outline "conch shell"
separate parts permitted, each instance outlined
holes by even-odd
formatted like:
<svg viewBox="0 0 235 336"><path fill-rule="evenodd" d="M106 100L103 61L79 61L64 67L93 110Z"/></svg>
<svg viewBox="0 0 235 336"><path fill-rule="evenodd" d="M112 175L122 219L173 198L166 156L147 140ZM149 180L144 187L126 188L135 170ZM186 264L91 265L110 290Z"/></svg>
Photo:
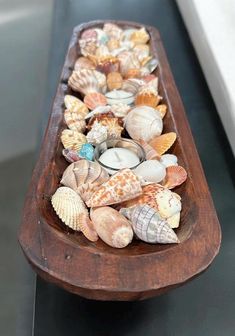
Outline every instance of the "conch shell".
<svg viewBox="0 0 235 336"><path fill-rule="evenodd" d="M73 150L77 151L81 149L82 145L87 142L86 137L85 135L79 132L73 130L67 129L66 129L62 131L61 137L61 141L64 147L64 148Z"/></svg>
<svg viewBox="0 0 235 336"><path fill-rule="evenodd" d="M59 187L55 193L52 197L51 202L54 209L56 213L63 222L72 229L76 231L82 231L87 238L92 241L97 241L98 237L93 227L93 225L89 218L88 211L84 203L79 195L71 189L67 187Z"/></svg>
<svg viewBox="0 0 235 336"><path fill-rule="evenodd" d="M138 106L131 110L127 115L125 119L125 127L131 138L138 141L140 139L148 142L155 137L160 135L162 131L163 127L163 123L159 113L153 108L149 106Z"/></svg>
<svg viewBox="0 0 235 336"><path fill-rule="evenodd" d="M72 112L69 110L65 110L64 115L65 122L69 129L80 132L84 132L86 128L86 123L84 119L81 119L79 118L77 113Z"/></svg>
<svg viewBox="0 0 235 336"><path fill-rule="evenodd" d="M120 209L120 213L127 217L131 221L133 229L137 237L142 240L148 243L159 243L164 244L175 243L179 243L178 237L165 220L161 218L158 212L157 212L152 208L147 205L140 205L133 208Z"/></svg>
<svg viewBox="0 0 235 336"><path fill-rule="evenodd" d="M91 196L90 200L86 202L88 207L94 207L110 205L122 202L139 196L142 192L141 184L137 176L129 169L124 169L119 171L115 174L111 176L109 180L101 185L97 191Z"/></svg>
<svg viewBox="0 0 235 336"><path fill-rule="evenodd" d="M128 220L117 211L110 207L99 207L101 208L91 209L91 219L93 223L95 229L99 237L107 244L112 247L117 248L123 248L130 244L133 238L133 231L131 226Z"/></svg>
<svg viewBox="0 0 235 336"><path fill-rule="evenodd" d="M108 131L106 126L104 126L100 123L96 121L93 125L91 130L87 133L87 139L88 143L95 145L99 144L104 141L108 138Z"/></svg>
<svg viewBox="0 0 235 336"><path fill-rule="evenodd" d="M65 106L69 111L73 113L77 113L77 117L80 119L84 119L88 112L89 111L86 105L79 99L71 95L65 95L64 100Z"/></svg>
<svg viewBox="0 0 235 336"><path fill-rule="evenodd" d="M175 132L169 132L153 138L149 141L149 143L157 152L160 155L164 154L174 143L177 137Z"/></svg>
<svg viewBox="0 0 235 336"><path fill-rule="evenodd" d="M99 92L100 90L99 83L97 79L94 74L94 70L84 69L82 69L78 71L73 71L71 76L69 78L68 83L71 88L75 91L80 92L85 95L90 94L88 93Z"/></svg>

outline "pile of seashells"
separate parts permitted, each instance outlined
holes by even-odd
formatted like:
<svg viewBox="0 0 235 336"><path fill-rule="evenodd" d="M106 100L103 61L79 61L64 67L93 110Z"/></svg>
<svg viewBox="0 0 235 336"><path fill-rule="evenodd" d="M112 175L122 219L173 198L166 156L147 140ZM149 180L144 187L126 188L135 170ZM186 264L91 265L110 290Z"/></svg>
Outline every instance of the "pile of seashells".
<svg viewBox="0 0 235 336"><path fill-rule="evenodd" d="M174 230L180 224L181 197L171 190L185 181L187 177L185 169L178 165L176 156L172 154L164 154L169 150L176 140L176 133L172 132L162 134L163 128L163 119L167 111L167 106L161 102L162 98L158 92L158 77L152 72L158 67L158 61L152 56L149 41L150 37L145 28L137 29L123 29L112 23L105 23L103 28L88 29L82 32L79 44L81 55L75 62L74 69L69 79L68 84L74 95L66 95L64 100L65 106L64 119L68 128L63 130L61 136L61 141L64 147L63 155L70 164L64 172L61 181L62 186L57 189L51 200L53 208L64 224L76 231L81 231L88 240L95 242L100 238L107 244L116 248L123 248L130 244L134 236L138 239L148 243L180 243ZM135 169L125 168L120 170L112 176L94 159L94 148L106 139L121 138L123 134L138 142L144 149L147 158ZM112 103L108 98L110 92L118 98ZM123 104L126 97L135 97ZM79 93L81 100L77 97Z"/></svg>

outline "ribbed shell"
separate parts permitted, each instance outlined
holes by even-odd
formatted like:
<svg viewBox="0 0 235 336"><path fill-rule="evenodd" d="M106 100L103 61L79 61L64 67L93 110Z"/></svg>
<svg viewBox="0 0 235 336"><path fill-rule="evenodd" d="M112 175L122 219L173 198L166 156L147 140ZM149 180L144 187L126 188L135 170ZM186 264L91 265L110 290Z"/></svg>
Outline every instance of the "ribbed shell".
<svg viewBox="0 0 235 336"><path fill-rule="evenodd" d="M172 189L182 184L187 178L187 173L185 169L183 167L173 165L175 166L170 166L166 168L166 176L164 182L164 186L170 189Z"/></svg>
<svg viewBox="0 0 235 336"><path fill-rule="evenodd" d="M160 155L164 154L165 152L169 150L176 140L177 137L175 132L169 132L153 138L154 139L151 139L149 143L157 152Z"/></svg>
<svg viewBox="0 0 235 336"><path fill-rule="evenodd" d="M95 65L94 64L89 58L85 57L81 56L83 57L79 57L76 61L74 66L74 70L77 71L81 70L82 69L95 69Z"/></svg>
<svg viewBox="0 0 235 336"><path fill-rule="evenodd" d="M79 132L83 133L85 131L86 127L86 123L84 119L82 119L78 118L78 114L70 111L71 110L67 110L69 109L65 110L64 115L65 122L69 129Z"/></svg>
<svg viewBox="0 0 235 336"><path fill-rule="evenodd" d="M116 25L112 23L105 23L103 29L103 31L107 34L109 38L116 39L120 40L123 30L121 28Z"/></svg>
<svg viewBox="0 0 235 336"><path fill-rule="evenodd" d="M155 210L147 205L140 205L133 208L120 209L120 213L124 215L131 221L133 229L137 237L142 240L148 243L159 243L163 244L174 243L180 243L174 231L170 227L167 222L163 219L161 217Z"/></svg>
<svg viewBox="0 0 235 336"><path fill-rule="evenodd" d="M85 95L91 93L100 91L99 83L97 79L94 74L94 70L84 69L82 69L77 71L73 71L72 75L69 78L68 83L71 88L75 91L80 92Z"/></svg>
<svg viewBox="0 0 235 336"><path fill-rule="evenodd" d="M79 132L73 130L67 129L66 129L62 131L61 137L61 141L64 147L64 148L73 150L78 151L80 150L83 144L87 142L86 137L85 135Z"/></svg>
<svg viewBox="0 0 235 336"><path fill-rule="evenodd" d="M97 47L97 39L93 37L89 38L81 39L79 40L79 44L81 51L81 53L83 56L94 55L96 51Z"/></svg>
<svg viewBox="0 0 235 336"><path fill-rule="evenodd" d="M140 143L144 150L146 155L146 159L148 160L152 160L156 159L159 160L160 158L160 157L155 149L147 143L145 141L141 140L138 142Z"/></svg>
<svg viewBox="0 0 235 336"><path fill-rule="evenodd" d="M107 104L107 100L105 96L103 94L96 92L91 92L86 95L84 99L84 102L88 108L92 110L99 106L103 106Z"/></svg>
<svg viewBox="0 0 235 336"><path fill-rule="evenodd" d="M80 119L84 119L88 112L89 111L87 107L82 101L75 97L71 95L66 95L64 99L65 106L69 111L73 113L77 113L77 117Z"/></svg>
<svg viewBox="0 0 235 336"><path fill-rule="evenodd" d="M95 229L98 235L104 242L112 247L117 248L123 248L127 246L131 242L133 238L133 231L131 226L128 220L117 211L110 207L99 207L101 208L91 209L91 219L93 223Z"/></svg>
<svg viewBox="0 0 235 336"><path fill-rule="evenodd" d="M88 143L95 145L99 144L107 139L108 135L108 130L106 126L104 126L98 122L95 122L92 127L92 128L87 134L87 139Z"/></svg>

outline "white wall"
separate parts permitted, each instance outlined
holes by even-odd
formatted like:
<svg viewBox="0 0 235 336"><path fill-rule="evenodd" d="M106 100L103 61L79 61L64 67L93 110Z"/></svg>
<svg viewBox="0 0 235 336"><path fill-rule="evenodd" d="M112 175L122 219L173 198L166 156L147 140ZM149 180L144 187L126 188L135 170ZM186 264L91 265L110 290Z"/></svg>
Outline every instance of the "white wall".
<svg viewBox="0 0 235 336"><path fill-rule="evenodd" d="M46 93L47 72L49 53L53 4L53 0L0 0L0 161L2 161L21 154L35 149L38 132L38 127L40 120L40 113L42 113L42 103Z"/></svg>

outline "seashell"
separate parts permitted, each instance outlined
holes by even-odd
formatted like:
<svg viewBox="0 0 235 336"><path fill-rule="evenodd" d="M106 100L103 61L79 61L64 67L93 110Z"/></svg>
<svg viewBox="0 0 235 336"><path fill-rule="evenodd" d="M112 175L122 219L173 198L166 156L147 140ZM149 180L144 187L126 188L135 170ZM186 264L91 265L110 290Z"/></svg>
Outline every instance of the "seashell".
<svg viewBox="0 0 235 336"><path fill-rule="evenodd" d="M108 181L102 184L99 188L91 197L87 203L88 206L91 207L104 206L119 203L136 197L142 193L142 190L140 182L138 178L130 169L126 168L117 172L116 174L112 175Z"/></svg>
<svg viewBox="0 0 235 336"><path fill-rule="evenodd" d="M105 114L111 111L111 106L107 105L105 106L99 106L97 107L86 115L85 119L89 119L94 116L101 114Z"/></svg>
<svg viewBox="0 0 235 336"><path fill-rule="evenodd" d="M164 179L166 175L166 170L165 166L158 161L156 160L149 160L142 162L134 171L137 176L142 177L145 181L150 182L158 183Z"/></svg>
<svg viewBox="0 0 235 336"><path fill-rule="evenodd" d="M136 95L135 101L135 105L137 106L142 105L153 107L157 106L158 98L157 92L153 89L154 90L149 89L144 92L145 91L142 91Z"/></svg>
<svg viewBox="0 0 235 336"><path fill-rule="evenodd" d="M153 58L149 60L144 66L149 72L150 73L152 73L157 68L159 63L157 59Z"/></svg>
<svg viewBox="0 0 235 336"><path fill-rule="evenodd" d="M93 124L97 121L101 123L103 120L104 122L104 124L102 123L105 127L106 119L109 119L114 117L114 115L111 111L111 108L109 108L108 112L103 112L98 114L94 114L94 115L89 121L87 125L87 129L90 131L93 126Z"/></svg>
<svg viewBox="0 0 235 336"><path fill-rule="evenodd" d="M137 57L139 61L140 62L141 62L148 57L149 57L150 50L149 45L143 44L140 44L136 45L133 49L133 51Z"/></svg>
<svg viewBox="0 0 235 336"><path fill-rule="evenodd" d="M142 146L144 150L146 155L146 159L149 160L159 160L160 158L160 157L156 151L156 150L153 149L149 144L142 140L139 141L139 142L141 146Z"/></svg>
<svg viewBox="0 0 235 336"><path fill-rule="evenodd" d="M100 45L96 50L96 54L95 54L98 59L101 58L108 57L110 56L110 52L107 46L105 45Z"/></svg>
<svg viewBox="0 0 235 336"><path fill-rule="evenodd" d="M132 53L131 49L133 49L134 45L135 44L131 41L125 40L127 41L120 41L120 44L121 48L124 48L126 52L127 51L131 51Z"/></svg>
<svg viewBox="0 0 235 336"><path fill-rule="evenodd" d="M130 92L134 94L135 96L139 90L141 86L145 84L145 82L139 79L135 79L131 78L131 79L124 80L123 82L122 89L128 92Z"/></svg>
<svg viewBox="0 0 235 336"><path fill-rule="evenodd" d="M146 44L149 40L149 35L144 27L142 27L142 28L136 31L131 34L130 39L135 45L140 44Z"/></svg>
<svg viewBox="0 0 235 336"><path fill-rule="evenodd" d="M121 38L122 41L129 41L132 34L133 33L139 30L135 28L127 28L129 29L125 29L122 33Z"/></svg>
<svg viewBox="0 0 235 336"><path fill-rule="evenodd" d="M141 67L144 67L149 64L149 62L152 58L152 56L148 56L144 58L143 58L141 62L140 61Z"/></svg>
<svg viewBox="0 0 235 336"><path fill-rule="evenodd" d="M163 218L167 219L180 212L182 207L181 202L181 197L177 194L166 188L161 189L159 188L155 191L154 197L150 203L153 203L154 207L160 214Z"/></svg>
<svg viewBox="0 0 235 336"><path fill-rule="evenodd" d="M63 155L68 162L71 163L81 160L81 158L79 156L77 151L75 151L67 149L63 149L62 152Z"/></svg>
<svg viewBox="0 0 235 336"><path fill-rule="evenodd" d="M93 29L96 31L97 35L97 40L99 45L102 44L106 44L108 42L109 38L107 34L102 30L102 29L98 28Z"/></svg>
<svg viewBox="0 0 235 336"><path fill-rule="evenodd" d="M65 149L69 149L77 151L81 148L83 144L87 142L86 137L85 135L79 132L73 130L67 129L66 129L62 131L61 137L61 141Z"/></svg>
<svg viewBox="0 0 235 336"><path fill-rule="evenodd" d="M102 124L96 121L93 125L91 129L87 134L87 141L93 145L95 145L99 144L104 141L108 138L108 132L107 127L102 125Z"/></svg>
<svg viewBox="0 0 235 336"><path fill-rule="evenodd" d="M127 115L130 110L131 109L129 105L121 103L117 104L113 104L111 107L111 111L114 113L115 117L122 118L123 118Z"/></svg>
<svg viewBox="0 0 235 336"><path fill-rule="evenodd" d="M172 154L165 154L161 156L160 161L165 167L174 166L178 166L177 160L178 162L178 160L176 156Z"/></svg>
<svg viewBox="0 0 235 336"><path fill-rule="evenodd" d="M79 57L76 61L74 66L74 70L77 71L81 70L82 69L95 69L95 65L94 64L89 58L85 57L81 56L83 57Z"/></svg>
<svg viewBox="0 0 235 336"><path fill-rule="evenodd" d="M169 226L173 229L178 228L180 223L180 212L179 212L174 215L168 218L167 217L167 222Z"/></svg>
<svg viewBox="0 0 235 336"><path fill-rule="evenodd" d="M123 248L130 244L133 238L133 231L131 225L128 220L117 211L110 207L102 207L91 210L91 219L93 223L95 229L99 237L107 244L112 247L117 248Z"/></svg>
<svg viewBox="0 0 235 336"><path fill-rule="evenodd" d="M79 186L76 191L81 197L84 202L88 202L86 201L89 200L93 193L97 190L99 186L96 184L90 183L86 183Z"/></svg>
<svg viewBox="0 0 235 336"><path fill-rule="evenodd" d="M125 77L126 79L133 78L140 78L141 76L141 71L142 70L138 69L133 68L135 69L130 69L126 72Z"/></svg>
<svg viewBox="0 0 235 336"><path fill-rule="evenodd" d="M160 136L158 136L150 140L149 143L158 153L160 155L164 154L174 143L176 139L176 133L174 132L170 132L168 133L163 134Z"/></svg>
<svg viewBox="0 0 235 336"><path fill-rule="evenodd" d="M116 89L120 89L122 87L123 79L120 73L118 72L112 72L107 75L107 84L108 88L110 91Z"/></svg>
<svg viewBox="0 0 235 336"><path fill-rule="evenodd" d="M119 118L113 117L115 118L107 118L100 121L101 124L107 127L108 134L108 138L120 138L121 136L121 134L124 128L121 125L120 127L120 123Z"/></svg>
<svg viewBox="0 0 235 336"><path fill-rule="evenodd" d="M81 39L90 39L92 38L97 39L97 32L93 29L87 29L83 31L81 35Z"/></svg>
<svg viewBox="0 0 235 336"><path fill-rule="evenodd" d="M80 47L81 53L83 56L94 55L96 51L97 47L97 39L95 38L87 38L85 39L80 39L78 42Z"/></svg>
<svg viewBox="0 0 235 336"><path fill-rule="evenodd" d="M85 184L91 186L98 186L105 182L109 180L109 175L106 170L101 167L97 162L93 162L85 160L80 160L69 165L64 172L60 183L72 189L79 194L80 187Z"/></svg>
<svg viewBox="0 0 235 336"><path fill-rule="evenodd" d="M124 51L118 55L118 58L120 62L120 71L123 76L125 76L129 69L139 69L140 67L140 63L136 55L129 51Z"/></svg>
<svg viewBox="0 0 235 336"><path fill-rule="evenodd" d="M97 70L107 75L112 72L118 72L119 70L119 59L115 57L107 57L99 61L96 67Z"/></svg>
<svg viewBox="0 0 235 336"><path fill-rule="evenodd" d="M86 105L79 99L71 95L65 95L64 100L65 105L68 110L74 113L77 113L77 117L81 119L84 119L88 112L89 111Z"/></svg>
<svg viewBox="0 0 235 336"><path fill-rule="evenodd" d="M110 52L111 51L112 51L119 48L120 47L120 43L118 39L115 39L114 38L110 39L107 43L107 46Z"/></svg>
<svg viewBox="0 0 235 336"><path fill-rule="evenodd" d="M86 127L86 123L84 119L79 119L77 113L74 113L69 110L65 110L64 115L65 122L69 129L74 130L78 132L84 133L83 132L85 131Z"/></svg>
<svg viewBox="0 0 235 336"><path fill-rule="evenodd" d="M93 160L94 152L94 148L91 144L87 143L85 143L85 145L84 143L78 153L81 158L91 161Z"/></svg>
<svg viewBox="0 0 235 336"><path fill-rule="evenodd" d="M107 34L110 39L115 39L119 40L121 38L122 32L123 32L121 28L119 28L116 24L110 23L105 23L103 29L103 31Z"/></svg>
<svg viewBox="0 0 235 336"><path fill-rule="evenodd" d="M167 112L167 106L165 104L161 104L156 107L156 108L159 112L161 116L162 120L163 119Z"/></svg>
<svg viewBox="0 0 235 336"><path fill-rule="evenodd" d="M166 168L166 176L163 183L164 185L164 187L171 189L175 188L177 186L181 185L187 178L187 173L183 167L179 166L170 166Z"/></svg>
<svg viewBox="0 0 235 336"><path fill-rule="evenodd" d="M147 83L148 83L154 79L157 78L154 74L149 74L145 76L144 75L143 80Z"/></svg>
<svg viewBox="0 0 235 336"><path fill-rule="evenodd" d="M72 74L69 78L68 83L71 88L75 91L80 92L85 95L90 94L88 93L98 92L100 91L98 79L94 76L94 70L84 69L81 70L77 71L73 71Z"/></svg>
<svg viewBox="0 0 235 336"><path fill-rule="evenodd" d="M133 229L137 237L143 241L150 243L160 243L164 244L173 243L179 243L178 237L165 220L161 218L161 217L157 211L147 205L139 205L133 208L120 209L120 213L128 218L131 221Z"/></svg>
<svg viewBox="0 0 235 336"><path fill-rule="evenodd" d="M156 78L153 78L147 83L142 87L141 88L142 90L149 89L154 89L157 94L158 90L158 86L159 82L158 77L154 77Z"/></svg>
<svg viewBox="0 0 235 336"><path fill-rule="evenodd" d="M99 90L101 93L105 93L107 89L106 78L106 76L102 73L98 71L94 70L93 69L93 74L97 80L98 82Z"/></svg>
<svg viewBox="0 0 235 336"><path fill-rule="evenodd" d="M54 209L56 213L63 222L72 229L76 231L82 231L87 238L92 241L97 241L98 237L93 227L93 225L89 218L88 211L84 203L81 198L76 192L71 189L67 187L59 187L55 193L52 197L51 202Z"/></svg>
<svg viewBox="0 0 235 336"><path fill-rule="evenodd" d="M153 108L149 106L138 106L131 110L127 115L125 119L125 127L131 138L138 141L140 139L148 142L155 137L160 135L162 131L163 127L162 120L159 113Z"/></svg>
<svg viewBox="0 0 235 336"><path fill-rule="evenodd" d="M106 97L102 94L97 92L93 92L88 94L84 97L84 102L88 108L92 110L99 106L103 106L107 104L107 102Z"/></svg>

